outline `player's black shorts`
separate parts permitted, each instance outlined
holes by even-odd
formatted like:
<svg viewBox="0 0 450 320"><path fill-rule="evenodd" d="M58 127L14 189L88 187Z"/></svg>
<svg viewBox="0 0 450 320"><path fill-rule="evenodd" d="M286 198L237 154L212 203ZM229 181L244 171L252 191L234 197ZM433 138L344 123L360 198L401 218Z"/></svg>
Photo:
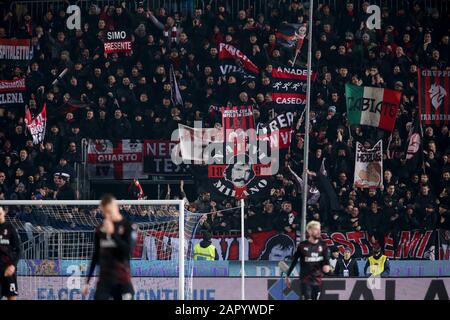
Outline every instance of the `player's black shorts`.
<svg viewBox="0 0 450 320"><path fill-rule="evenodd" d="M321 286L317 284L309 282L301 282L300 300L319 300L320 295L321 291Z"/></svg>
<svg viewBox="0 0 450 320"><path fill-rule="evenodd" d="M3 275L0 276L0 299L3 297L8 297L17 296L18 292L17 277L15 272L12 276L8 277L6 277Z"/></svg>
<svg viewBox="0 0 450 320"><path fill-rule="evenodd" d="M131 283L121 284L115 284L103 281L99 281L97 284L96 291L94 297L95 300L111 300L109 299L118 300L134 300L134 291L133 287Z"/></svg>

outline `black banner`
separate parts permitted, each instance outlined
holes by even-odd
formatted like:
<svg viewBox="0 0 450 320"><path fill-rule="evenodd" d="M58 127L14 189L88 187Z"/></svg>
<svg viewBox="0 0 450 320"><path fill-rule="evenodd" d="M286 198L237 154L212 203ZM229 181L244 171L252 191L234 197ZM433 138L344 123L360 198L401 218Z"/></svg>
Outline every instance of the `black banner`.
<svg viewBox="0 0 450 320"><path fill-rule="evenodd" d="M145 140L143 145L144 149L144 173L151 175L159 175L163 176L172 175L188 175L188 169L186 165L177 165L172 162L171 155L172 151L178 143L173 141L163 140Z"/></svg>

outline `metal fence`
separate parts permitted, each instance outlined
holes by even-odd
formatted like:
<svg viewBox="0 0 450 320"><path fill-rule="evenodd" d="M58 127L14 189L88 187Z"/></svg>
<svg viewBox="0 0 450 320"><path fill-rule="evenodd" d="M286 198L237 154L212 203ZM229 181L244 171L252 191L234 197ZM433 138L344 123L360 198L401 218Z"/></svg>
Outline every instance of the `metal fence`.
<svg viewBox="0 0 450 320"><path fill-rule="evenodd" d="M139 2L143 2L145 8L155 10L159 8L165 8L167 12L171 13L175 12L190 13L196 8L201 8L205 11L209 5L214 12L220 3L224 3L227 11L235 18L240 10L246 10L254 16L261 14L268 16L273 8L287 8L292 0L229 0L225 1L211 0L144 0L142 1L127 1L127 7L133 12L137 7ZM22 1L13 1L10 6L11 11L16 12L19 16L25 12L29 12L34 17L42 17L50 10L56 11L67 7L66 0L24 0ZM369 3L396 10L401 7L409 9L414 1L408 0L370 0ZM114 0L79 0L75 3L84 11L87 11L93 3L101 7L108 5L115 5L120 1ZM427 9L435 8L442 12L448 12L450 7L450 0L423 0L422 2ZM342 0L316 0L317 3L330 5L333 10L338 11L342 9L345 5L346 1ZM361 6L366 0L354 0L355 9L360 10ZM299 0L306 5L309 5L309 1Z"/></svg>

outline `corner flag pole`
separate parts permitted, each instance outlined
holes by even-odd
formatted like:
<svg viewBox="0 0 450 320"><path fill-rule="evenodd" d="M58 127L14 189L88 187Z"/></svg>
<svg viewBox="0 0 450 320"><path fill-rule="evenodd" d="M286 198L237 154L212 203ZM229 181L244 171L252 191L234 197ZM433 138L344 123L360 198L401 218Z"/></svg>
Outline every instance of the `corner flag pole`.
<svg viewBox="0 0 450 320"><path fill-rule="evenodd" d="M305 125L304 148L303 183L302 206L301 227L301 239L302 241L306 239L306 220L308 187L308 177L307 170L308 172L309 144L310 116L311 90L312 62L312 37L314 4L314 0L310 0L309 14L308 37L308 41L307 70L307 87L305 113Z"/></svg>

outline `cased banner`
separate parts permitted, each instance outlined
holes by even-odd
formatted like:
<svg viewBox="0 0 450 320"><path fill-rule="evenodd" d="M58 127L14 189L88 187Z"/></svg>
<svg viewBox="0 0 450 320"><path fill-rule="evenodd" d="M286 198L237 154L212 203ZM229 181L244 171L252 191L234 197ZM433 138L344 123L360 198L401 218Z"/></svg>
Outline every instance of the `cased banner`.
<svg viewBox="0 0 450 320"><path fill-rule="evenodd" d="M382 140L380 140L371 148L365 148L363 144L356 142L355 164L354 179L354 186L357 188L381 188L383 185L383 163Z"/></svg>
<svg viewBox="0 0 450 320"><path fill-rule="evenodd" d="M426 125L433 125L440 126L449 124L450 116L449 112L450 104L449 96L450 94L450 71L446 70L435 71L427 70L418 70L418 97L420 117L422 122Z"/></svg>
<svg viewBox="0 0 450 320"><path fill-rule="evenodd" d="M273 65L271 76L272 88L272 100L275 106L297 112L299 107L303 108L306 104L307 78L308 73L306 68L302 68L278 65ZM316 73L312 73L312 81L314 81L316 77Z"/></svg>
<svg viewBox="0 0 450 320"><path fill-rule="evenodd" d="M188 175L188 167L185 165L176 165L172 160L171 155L173 150L178 144L178 142L166 140L144 140L144 173L151 175L159 175L163 176L168 175Z"/></svg>
<svg viewBox="0 0 450 320"><path fill-rule="evenodd" d="M106 140L90 140L88 147L88 170L90 179L138 179L147 177L143 171L143 159L142 142L131 140L120 140L114 145L112 141Z"/></svg>
<svg viewBox="0 0 450 320"><path fill-rule="evenodd" d="M406 230L393 233L389 233L385 235L383 251L386 256L391 259L426 260L433 260L438 259L436 241L437 231ZM297 241L295 233L280 233L275 230L250 233L246 239L244 256L247 260L276 261L291 259L295 251ZM322 238L329 247L335 246L343 254L346 247L350 249L354 258L361 258L369 256L372 252L372 245L368 231L338 231L336 232L322 233ZM154 259L158 257L167 256L165 252L173 252L176 259L176 250L171 250L171 245L179 243L177 238L160 234L146 234L140 233L138 236L136 249L133 254L133 258L148 259ZM218 252L220 260L239 260L240 254L240 234L214 235L211 240ZM192 248L200 239L195 238L190 243L188 248Z"/></svg>
<svg viewBox="0 0 450 320"><path fill-rule="evenodd" d="M26 102L24 100L24 96L26 89L25 78L20 78L13 80L0 80L0 105L9 106L13 106L22 105Z"/></svg>

